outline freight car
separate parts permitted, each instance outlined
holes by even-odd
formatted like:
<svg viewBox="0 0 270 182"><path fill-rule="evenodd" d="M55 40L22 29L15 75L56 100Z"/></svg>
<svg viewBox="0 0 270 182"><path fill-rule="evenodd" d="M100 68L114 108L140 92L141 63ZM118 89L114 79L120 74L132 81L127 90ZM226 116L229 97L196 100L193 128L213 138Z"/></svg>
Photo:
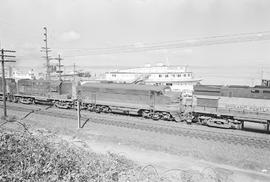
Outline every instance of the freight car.
<svg viewBox="0 0 270 182"><path fill-rule="evenodd" d="M267 131L269 131L270 119L270 87L257 86L253 87L245 86L231 86L209 85L198 85L194 87L194 91L192 107L193 116L194 121L211 126L227 128L244 128L244 123L247 122L259 123L264 125Z"/></svg>
<svg viewBox="0 0 270 182"><path fill-rule="evenodd" d="M19 102L25 104L33 104L31 103L40 104L46 104L53 105L53 103L56 107L65 108L71 108L73 103L72 92L72 82L66 81L54 81L38 80L22 79L17 82L16 94L13 94L13 101L15 102Z"/></svg>
<svg viewBox="0 0 270 182"><path fill-rule="evenodd" d="M118 84L108 83L110 84L102 83L87 83L77 87L77 92L78 96L82 101L84 107L91 111L100 112L119 112L127 114L133 114L141 116L147 118L151 118L155 120L159 119L180 121L183 118L180 109L181 102L178 94L171 92L170 87L166 86L137 85L135 84Z"/></svg>

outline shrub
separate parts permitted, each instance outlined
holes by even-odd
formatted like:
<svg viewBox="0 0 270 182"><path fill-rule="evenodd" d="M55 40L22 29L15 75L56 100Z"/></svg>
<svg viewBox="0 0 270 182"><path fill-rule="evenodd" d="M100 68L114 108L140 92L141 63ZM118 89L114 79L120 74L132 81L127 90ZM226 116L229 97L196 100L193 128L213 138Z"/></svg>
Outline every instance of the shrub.
<svg viewBox="0 0 270 182"><path fill-rule="evenodd" d="M123 157L110 153L106 155L100 155L74 147L71 147L69 144L62 141L57 143L51 141L45 136L35 136L24 133L2 131L0 137L0 181L118 181L121 176L128 174L131 169L134 168L134 164Z"/></svg>

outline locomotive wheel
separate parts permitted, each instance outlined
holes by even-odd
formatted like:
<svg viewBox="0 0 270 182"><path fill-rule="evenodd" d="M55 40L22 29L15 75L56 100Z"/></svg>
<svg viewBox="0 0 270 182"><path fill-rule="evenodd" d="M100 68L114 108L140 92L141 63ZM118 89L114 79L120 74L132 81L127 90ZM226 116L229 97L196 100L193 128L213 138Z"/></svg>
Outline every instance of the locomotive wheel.
<svg viewBox="0 0 270 182"><path fill-rule="evenodd" d="M33 100L29 98L21 98L19 99L20 103L25 104L32 104L33 102Z"/></svg>
<svg viewBox="0 0 270 182"><path fill-rule="evenodd" d="M152 114L151 118L154 120L159 120L161 117L161 113L157 112L153 113L155 114Z"/></svg>
<svg viewBox="0 0 270 182"><path fill-rule="evenodd" d="M58 108L65 109L69 109L70 107L68 103L65 103L60 101L56 101L54 105ZM77 110L77 107L76 108Z"/></svg>
<svg viewBox="0 0 270 182"><path fill-rule="evenodd" d="M102 111L102 107L100 106L96 106L94 111L97 113L101 113Z"/></svg>
<svg viewBox="0 0 270 182"><path fill-rule="evenodd" d="M162 113L162 119L168 121L172 120L171 119L171 115L168 113Z"/></svg>
<svg viewBox="0 0 270 182"><path fill-rule="evenodd" d="M104 106L102 109L102 112L106 113L110 113L111 111L111 110L108 106Z"/></svg>
<svg viewBox="0 0 270 182"><path fill-rule="evenodd" d="M177 117L174 117L173 120L177 123L184 121L180 119L182 118Z"/></svg>
<svg viewBox="0 0 270 182"><path fill-rule="evenodd" d="M12 100L12 102L17 103L18 103L18 101L19 99L15 97L13 97Z"/></svg>
<svg viewBox="0 0 270 182"><path fill-rule="evenodd" d="M145 118L150 118L150 114L149 111L145 110L143 111L142 112L142 117Z"/></svg>
<svg viewBox="0 0 270 182"><path fill-rule="evenodd" d="M87 109L88 111L93 112L94 110L94 106L90 104L87 106Z"/></svg>

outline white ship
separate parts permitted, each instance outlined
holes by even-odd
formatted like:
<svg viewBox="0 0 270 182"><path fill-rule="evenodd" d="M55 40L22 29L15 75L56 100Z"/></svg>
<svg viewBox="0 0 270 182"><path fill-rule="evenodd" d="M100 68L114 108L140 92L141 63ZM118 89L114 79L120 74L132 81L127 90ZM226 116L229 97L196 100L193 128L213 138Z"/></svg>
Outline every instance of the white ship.
<svg viewBox="0 0 270 182"><path fill-rule="evenodd" d="M163 64L156 64L158 65L154 66L147 65L143 67L121 70L117 70L105 73L105 79L106 81L110 81L118 83L140 83L156 85L166 85L170 86L173 91L184 92L192 92L193 88L193 86L199 82L201 80L197 79L194 79L193 74L192 72L188 71L186 66L182 67L178 66L167 66Z"/></svg>

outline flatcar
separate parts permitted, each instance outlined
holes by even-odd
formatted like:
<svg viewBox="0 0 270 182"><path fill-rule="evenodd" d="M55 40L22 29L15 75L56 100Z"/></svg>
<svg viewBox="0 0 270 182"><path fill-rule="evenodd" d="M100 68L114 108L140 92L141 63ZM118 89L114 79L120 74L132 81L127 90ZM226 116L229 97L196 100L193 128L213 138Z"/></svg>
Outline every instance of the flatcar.
<svg viewBox="0 0 270 182"><path fill-rule="evenodd" d="M263 124L266 128L267 131L269 131L270 117L270 87L257 86L253 87L245 86L237 86L203 85L198 85L194 87L194 93L192 106L193 110L193 115L195 120L206 124L210 126L224 127L231 128L243 128L245 122L250 122Z"/></svg>

